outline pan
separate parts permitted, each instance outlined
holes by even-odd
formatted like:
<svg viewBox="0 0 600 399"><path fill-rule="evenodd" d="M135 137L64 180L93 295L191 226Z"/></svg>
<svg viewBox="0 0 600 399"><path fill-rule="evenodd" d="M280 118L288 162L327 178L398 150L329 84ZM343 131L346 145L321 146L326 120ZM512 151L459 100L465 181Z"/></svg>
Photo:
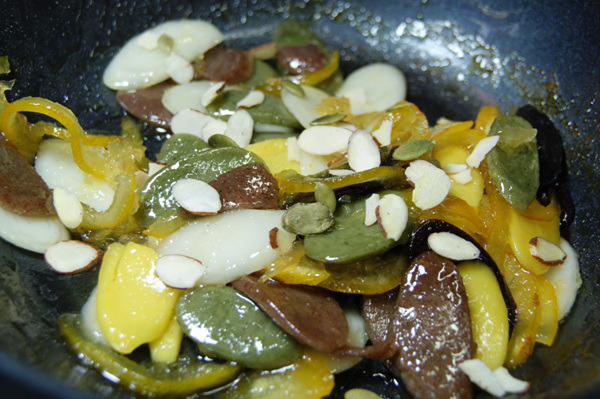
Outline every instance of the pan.
<svg viewBox="0 0 600 399"><path fill-rule="evenodd" d="M583 0L534 2L509 0L286 1L133 1L63 1L9 0L3 2L0 18L0 55L8 55L16 85L8 97L41 96L61 103L72 109L86 129L117 132L123 112L115 100L114 93L100 83L104 68L128 38L163 21L180 18L209 20L225 33L225 40L234 47L245 48L267 41L276 23L289 17L306 23L332 48L340 49L343 70L347 73L368 62L383 61L397 65L408 77L408 96L430 119L430 124L442 116L457 120L473 119L479 106L495 104L505 112L529 102L548 114L563 136L569 173L567 184L574 200L576 212L568 239L580 254L583 284L571 314L561 325L553 347L537 345L531 360L514 371L516 377L532 382L526 397L598 397L600 393L600 290L599 281L600 183L599 98L600 90L600 4ZM0 373L4 397L84 398L89 397L127 398L133 396L82 365L67 349L55 324L60 313L79 310L95 281L97 271L66 277L49 272L42 258L0 241ZM336 387L331 397L342 398L345 391L354 387L367 388L387 398L409 397L401 384L377 361L364 361L356 367L336 377Z"/></svg>

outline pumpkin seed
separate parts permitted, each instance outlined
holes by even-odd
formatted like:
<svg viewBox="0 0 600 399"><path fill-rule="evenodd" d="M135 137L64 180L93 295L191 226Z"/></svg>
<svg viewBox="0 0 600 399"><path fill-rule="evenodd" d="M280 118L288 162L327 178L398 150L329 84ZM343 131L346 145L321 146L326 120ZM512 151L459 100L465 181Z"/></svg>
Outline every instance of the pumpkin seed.
<svg viewBox="0 0 600 399"><path fill-rule="evenodd" d="M427 154L434 148L435 144L434 140L415 140L404 144L395 149L392 155L393 158L400 161L410 161L421 157Z"/></svg>
<svg viewBox="0 0 600 399"><path fill-rule="evenodd" d="M195 341L200 351L207 355L236 362L251 368L270 369L282 367L296 361L301 355L301 346L272 320L258 305L231 287L227 286L206 286L188 290L178 299L175 309L177 318L185 334Z"/></svg>
<svg viewBox="0 0 600 399"><path fill-rule="evenodd" d="M501 195L516 209L524 211L535 197L539 184L539 160L535 135L536 131L525 119L517 116L499 116L494 121L490 129L490 135L500 135L498 143L487 155L488 170L496 187Z"/></svg>
<svg viewBox="0 0 600 399"><path fill-rule="evenodd" d="M348 116L344 113L339 112L341 113L336 113L322 116L322 117L317 118L310 122L310 125L314 126L325 125L333 124L342 120Z"/></svg>
<svg viewBox="0 0 600 399"><path fill-rule="evenodd" d="M209 145L204 140L197 136L185 133L181 133L179 134L175 134L168 138L163 144L160 151L157 155L157 161L163 163L169 164L178 160L186 157L196 152L209 148Z"/></svg>
<svg viewBox="0 0 600 399"><path fill-rule="evenodd" d="M364 196L350 203L339 206L334 214L335 223L331 229L324 233L305 237L304 244L306 255L313 259L328 263L346 263L356 261L384 253L398 244L407 242L408 235L411 230L411 220L399 241L386 238L378 224L366 226L364 222L365 218L365 201L368 196ZM389 193L403 195L398 191L386 191L379 192L380 196Z"/></svg>
<svg viewBox="0 0 600 399"><path fill-rule="evenodd" d="M210 136L208 140L208 143L211 147L216 148L221 148L232 147L239 148L238 144L231 138L225 135L221 134L215 134L211 136Z"/></svg>
<svg viewBox="0 0 600 399"><path fill-rule="evenodd" d="M292 94L298 97L303 98L305 95L304 90L298 85L287 79L283 79L281 82L282 87Z"/></svg>
<svg viewBox="0 0 600 399"><path fill-rule="evenodd" d="M139 194L140 206L136 216L139 223L144 227L149 227L154 221L166 219L174 214L181 212L181 208L173 198L172 185L177 181L184 178L191 178L209 182L224 173L244 165L257 162L264 163L258 156L244 149L233 147L223 147L225 148L207 149L176 161L155 174L145 184Z"/></svg>
<svg viewBox="0 0 600 399"><path fill-rule="evenodd" d="M333 212L335 211L337 203L336 197L334 191L329 186L322 182L317 182L315 186L315 200L324 204Z"/></svg>
<svg viewBox="0 0 600 399"><path fill-rule="evenodd" d="M334 223L334 217L329 207L323 203L319 202L311 203L299 203L295 204L286 211L282 219L282 226L287 230L295 234L306 235L322 233L331 227Z"/></svg>

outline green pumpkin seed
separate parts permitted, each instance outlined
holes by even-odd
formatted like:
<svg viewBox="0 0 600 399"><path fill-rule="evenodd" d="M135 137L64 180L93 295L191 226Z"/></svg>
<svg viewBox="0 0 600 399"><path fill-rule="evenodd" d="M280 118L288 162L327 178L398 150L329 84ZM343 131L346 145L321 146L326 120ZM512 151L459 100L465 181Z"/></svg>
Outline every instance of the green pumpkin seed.
<svg viewBox="0 0 600 399"><path fill-rule="evenodd" d="M194 135L181 133L183 134L175 134L168 138L163 144L160 151L157 155L157 161L163 163L169 164L178 160L186 157L196 152L209 148L209 145L199 137Z"/></svg>
<svg viewBox="0 0 600 399"><path fill-rule="evenodd" d="M347 115L344 113L334 113L317 118L310 122L310 125L316 126L323 125L327 125L335 123L343 120Z"/></svg>
<svg viewBox="0 0 600 399"><path fill-rule="evenodd" d="M235 147L239 148L239 146L234 140L229 137L222 134L215 134L211 136L210 136L208 140L208 144L213 148L218 148Z"/></svg>
<svg viewBox="0 0 600 399"><path fill-rule="evenodd" d="M395 149L392 155L393 158L400 161L409 161L414 160L423 156L430 152L434 147L436 143L432 140L415 140L404 144Z"/></svg>
<svg viewBox="0 0 600 399"><path fill-rule="evenodd" d="M537 145L534 132L537 132L526 120L517 116L499 116L494 121L490 129L490 135L500 135L498 143L487 155L488 172L501 195L515 208L522 211L526 210L535 197L539 186L539 163Z"/></svg>
<svg viewBox="0 0 600 399"><path fill-rule="evenodd" d="M331 227L334 223L334 217L329 207L321 202L315 202L311 203L299 203L295 204L286 211L282 219L282 226L287 230L295 234L304 235L317 234L322 233Z"/></svg>
<svg viewBox="0 0 600 399"><path fill-rule="evenodd" d="M192 178L208 182L213 180L220 175L241 166L254 162L265 163L258 156L241 148L225 147L226 148L207 149L196 153L172 163L155 174L146 182L139 194L139 208L136 214L138 222L145 227L149 227L153 222L167 218L178 213L182 210L173 197L172 192L172 185L177 181L184 178Z"/></svg>
<svg viewBox="0 0 600 399"><path fill-rule="evenodd" d="M294 95L301 98L305 97L305 95L304 91L301 86L298 85L287 79L283 79L281 82L282 87Z"/></svg>
<svg viewBox="0 0 600 399"><path fill-rule="evenodd" d="M335 211L337 205L337 201L334 190L324 183L322 182L317 182L315 186L315 191L314 193L316 201L325 204L329 208L331 212Z"/></svg>
<svg viewBox="0 0 600 399"><path fill-rule="evenodd" d="M233 288L228 286L206 286L185 291L178 300L175 309L177 319L184 333L195 341L200 351L204 354L239 363L251 368L270 369L282 367L296 361L301 355L302 351L300 345L282 329L256 304Z"/></svg>
<svg viewBox="0 0 600 399"><path fill-rule="evenodd" d="M364 222L365 218L365 201L367 197L365 196L348 204L339 206L334 214L335 223L331 229L324 233L305 237L304 244L306 255L315 260L330 263L349 263L384 253L391 248L408 240L408 234L412 229L408 225L400 240L396 241L385 237L378 224L366 226ZM379 194L392 193L403 195L399 191L384 191Z"/></svg>
<svg viewBox="0 0 600 399"><path fill-rule="evenodd" d="M247 110L252 117L255 123L279 125L298 130L301 126L294 116L287 110L280 98L269 94L265 94L265 100L260 104ZM207 111L211 116L224 120L228 120L231 115L237 110L237 103L247 95L249 91L243 90L227 90L222 93L212 102L206 107Z"/></svg>

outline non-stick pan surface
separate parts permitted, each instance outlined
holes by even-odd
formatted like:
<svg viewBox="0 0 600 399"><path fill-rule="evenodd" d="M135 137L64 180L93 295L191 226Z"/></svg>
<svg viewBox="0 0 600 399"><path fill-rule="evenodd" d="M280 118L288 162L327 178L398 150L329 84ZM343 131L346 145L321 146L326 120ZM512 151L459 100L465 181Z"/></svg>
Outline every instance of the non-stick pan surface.
<svg viewBox="0 0 600 399"><path fill-rule="evenodd" d="M100 77L104 68L122 44L133 35L160 22L175 18L201 18L212 22L224 31L229 44L242 48L268 41L273 27L284 18L297 18L309 24L331 47L340 49L346 71L375 60L396 63L409 77L409 96L433 121L442 115L454 119L473 119L480 105L497 104L505 111L530 102L547 112L563 134L569 171L568 185L574 198L577 214L568 239L581 254L583 286L571 315L561 327L555 344L549 348L538 345L530 361L515 371L515 375L532 383L529 397L598 397L600 393L600 295L599 280L600 239L600 144L598 140L600 111L597 99L600 92L600 5L594 1L520 1L476 0L308 1L284 2L268 1L80 1L4 0L0 6L0 55L8 54L16 83L10 98L32 95L46 97L72 108L86 129L117 131L122 113L109 89L103 87ZM99 374L80 365L65 346L57 330L56 319L62 312L78 310L95 281L96 271L64 278L49 271L41 258L0 241L0 378L2 397L98 397L127 398L132 394L107 382ZM339 376L333 397L343 397L343 392L352 387L367 387L389 398L408 397L379 363L365 362L359 367Z"/></svg>

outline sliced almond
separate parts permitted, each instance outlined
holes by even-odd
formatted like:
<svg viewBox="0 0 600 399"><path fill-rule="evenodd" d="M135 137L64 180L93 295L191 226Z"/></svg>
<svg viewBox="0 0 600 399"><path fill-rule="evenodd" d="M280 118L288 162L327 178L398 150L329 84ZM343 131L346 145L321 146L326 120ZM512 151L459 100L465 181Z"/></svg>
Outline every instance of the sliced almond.
<svg viewBox="0 0 600 399"><path fill-rule="evenodd" d="M98 263L102 258L103 253L98 247L81 241L72 240L61 241L49 246L45 252L45 260L52 269L61 274L76 274L88 270Z"/></svg>
<svg viewBox="0 0 600 399"><path fill-rule="evenodd" d="M186 109L193 109L201 112L206 113L206 109L202 106L201 101L203 95L213 84L213 82L204 80L194 81L185 84L180 84L169 87L165 90L161 99L161 104L174 115Z"/></svg>
<svg viewBox="0 0 600 399"><path fill-rule="evenodd" d="M379 194L374 193L370 197L365 200L365 216L364 225L369 226L377 222L377 216L376 211L380 198Z"/></svg>
<svg viewBox="0 0 600 399"><path fill-rule="evenodd" d="M286 139L287 155L288 160L293 161L300 161L301 154L301 150L298 144L298 140L297 137L290 137Z"/></svg>
<svg viewBox="0 0 600 399"><path fill-rule="evenodd" d="M458 367L468 376L471 381L482 389L494 396L498 397L502 397L507 393L498 379L485 363L479 359L469 359L458 364Z"/></svg>
<svg viewBox="0 0 600 399"><path fill-rule="evenodd" d="M323 115L315 111L315 107L325 99L329 97L329 94L321 90L311 86L303 85L301 87L305 94L304 97L298 97L285 89L281 91L281 99L284 105L294 116L304 128L310 128L310 122Z"/></svg>
<svg viewBox="0 0 600 399"><path fill-rule="evenodd" d="M158 258L155 264L155 273L166 286L178 289L187 289L196 286L199 280L203 277L206 272L207 267L198 260L184 255L171 254L173 255L164 255Z"/></svg>
<svg viewBox="0 0 600 399"><path fill-rule="evenodd" d="M202 215L216 214L221 208L221 201L219 193L211 186L207 183L200 180L187 178L179 180L173 184L172 189L174 199L183 209L193 214Z"/></svg>
<svg viewBox="0 0 600 399"><path fill-rule="evenodd" d="M531 255L544 264L550 266L556 266L562 264L565 260L567 256L566 252L561 247L542 237L534 237L529 241Z"/></svg>
<svg viewBox="0 0 600 399"><path fill-rule="evenodd" d="M172 52L165 60L166 72L176 83L181 84L190 83L194 75L193 67L187 59L176 53Z"/></svg>
<svg viewBox="0 0 600 399"><path fill-rule="evenodd" d="M207 107L223 90L225 86L225 82L214 82L202 96L201 101L201 105L205 107Z"/></svg>
<svg viewBox="0 0 600 399"><path fill-rule="evenodd" d="M378 63L373 63L356 70L349 74L340 88L336 92L337 97L347 97L350 101L351 113L357 115L369 112L376 112L383 111L404 99L406 95L406 79L402 72L396 67L390 64Z"/></svg>
<svg viewBox="0 0 600 399"><path fill-rule="evenodd" d="M174 115L171 121L171 130L173 134L185 133L194 135L203 138L202 133L203 129L206 125L215 120L212 117L196 110L190 109L185 109Z"/></svg>
<svg viewBox="0 0 600 399"><path fill-rule="evenodd" d="M386 146L391 144L391 136L393 124L391 120L386 120L381 123L378 129L372 132L372 135L377 141L381 146Z"/></svg>
<svg viewBox="0 0 600 399"><path fill-rule="evenodd" d="M480 164L483 160L487 154L497 143L499 139L500 135L495 135L486 137L479 141L471 153L466 160L467 165L473 168L478 168Z"/></svg>
<svg viewBox="0 0 600 399"><path fill-rule="evenodd" d="M472 243L450 232L439 232L430 234L427 241L430 248L439 255L456 261L469 260L475 259L479 257L480 253L479 249Z"/></svg>
<svg viewBox="0 0 600 399"><path fill-rule="evenodd" d="M252 137L254 125L254 120L248 111L242 109L235 112L229 119L227 123L227 128L225 135L234 140L240 147L244 147L250 144Z"/></svg>
<svg viewBox="0 0 600 399"><path fill-rule="evenodd" d="M158 46L158 40L160 35L154 32L150 31L146 31L137 37L136 44L145 49L150 51L156 49Z"/></svg>
<svg viewBox="0 0 600 399"><path fill-rule="evenodd" d="M445 165L441 168L447 173L450 174L454 174L462 172L468 169L468 165L466 164L461 164L449 163Z"/></svg>
<svg viewBox="0 0 600 399"><path fill-rule="evenodd" d="M218 119L212 118L212 120L205 124L202 129L201 136L207 143L211 136L218 134L226 134L228 127L227 122Z"/></svg>
<svg viewBox="0 0 600 399"><path fill-rule="evenodd" d="M528 382L520 380L512 376L506 368L501 366L493 371L494 376L497 378L504 390L509 393L523 393L527 392L530 386Z"/></svg>
<svg viewBox="0 0 600 399"><path fill-rule="evenodd" d="M450 175L451 180L459 184L466 184L473 180L470 168L457 173Z"/></svg>
<svg viewBox="0 0 600 399"><path fill-rule="evenodd" d="M309 154L318 155L330 155L332 154L346 151L349 139L353 132L345 128L334 126L314 126L306 129L298 136L298 143L301 149Z"/></svg>
<svg viewBox="0 0 600 399"><path fill-rule="evenodd" d="M244 98L237 102L236 107L239 108L251 108L259 105L263 103L265 99L265 95L262 91L258 90L250 90Z"/></svg>
<svg viewBox="0 0 600 399"><path fill-rule="evenodd" d="M449 193L451 185L451 179L445 172L426 161L422 160L416 160L411 162L409 166L405 171L405 175L409 182L415 187L412 194L412 200L416 206L423 210L429 209L435 207L443 201Z"/></svg>
<svg viewBox="0 0 600 399"><path fill-rule="evenodd" d="M328 169L328 159L323 156L310 154L304 151L300 150L300 173L305 176L312 175L323 171Z"/></svg>
<svg viewBox="0 0 600 399"><path fill-rule="evenodd" d="M166 163L156 162L149 162L148 165L148 176L150 177L152 176L161 170L166 166Z"/></svg>
<svg viewBox="0 0 600 399"><path fill-rule="evenodd" d="M61 188L58 187L53 190L53 203L59 219L68 229L73 229L81 224L83 216L83 207L77 196Z"/></svg>
<svg viewBox="0 0 600 399"><path fill-rule="evenodd" d="M379 199L377 208L376 209L376 215L379 226L387 239L399 240L406 227L408 219L408 208L401 196L394 194L386 194Z"/></svg>
<svg viewBox="0 0 600 399"><path fill-rule="evenodd" d="M359 129L352 133L349 139L348 146L348 160L350 168L357 172L368 170L380 166L381 162L379 147L371 135L371 134L364 130Z"/></svg>

